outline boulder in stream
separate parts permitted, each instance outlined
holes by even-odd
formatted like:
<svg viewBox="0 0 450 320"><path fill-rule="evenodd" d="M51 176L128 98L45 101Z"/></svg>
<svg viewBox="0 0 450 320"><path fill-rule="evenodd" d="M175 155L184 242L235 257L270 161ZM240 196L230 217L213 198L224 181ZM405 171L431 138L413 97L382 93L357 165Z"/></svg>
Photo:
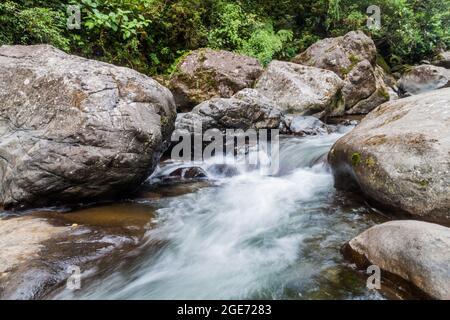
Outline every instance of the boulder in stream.
<svg viewBox="0 0 450 320"><path fill-rule="evenodd" d="M111 198L133 190L149 176L157 164L161 153L165 150L174 127L176 113L174 100L170 91L150 78L130 69L69 55L48 45L28 46L1 46L0 51L0 148L0 203L7 208L35 207Z"/></svg>
<svg viewBox="0 0 450 320"><path fill-rule="evenodd" d="M209 129L217 129L221 130L230 129L240 129L244 130L253 129L275 129L279 127L282 115L280 111L275 107L271 101L254 89L245 89L235 94L232 98L214 98L204 102L195 107L191 112L179 114L176 121L176 132L183 131L193 133L196 125L202 125L203 132Z"/></svg>
<svg viewBox="0 0 450 320"><path fill-rule="evenodd" d="M411 283L429 297L436 299L450 300L450 228L431 223L409 220L411 221L393 221L372 227L356 237L343 247L344 256L357 264L361 268L366 268L370 265L377 265L382 269L381 278L386 271Z"/></svg>
<svg viewBox="0 0 450 320"><path fill-rule="evenodd" d="M359 190L377 205L413 216L418 219L449 224L450 220L450 87L386 103L380 106L365 117L355 129L337 141L329 153L329 161L332 167L336 185L338 188Z"/></svg>

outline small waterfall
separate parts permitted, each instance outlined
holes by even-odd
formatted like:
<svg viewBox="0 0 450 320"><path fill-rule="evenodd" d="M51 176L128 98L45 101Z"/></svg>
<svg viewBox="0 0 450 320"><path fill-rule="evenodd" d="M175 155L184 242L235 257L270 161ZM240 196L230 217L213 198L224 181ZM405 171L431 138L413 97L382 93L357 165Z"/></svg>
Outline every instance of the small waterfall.
<svg viewBox="0 0 450 320"><path fill-rule="evenodd" d="M154 250L143 250L144 254L130 267L118 268L102 279L94 279L78 293L63 291L59 297L146 299L207 299L290 298L297 299L318 297L322 294L338 298L356 298L369 295L362 280L358 279L357 273L346 267L339 253L339 247L358 232L373 224L368 208L358 201L343 205L333 186L333 178L327 165L322 161L335 141L344 134L338 131L328 135L305 137L283 137L280 142L280 168L277 175L266 175L258 168L249 168L239 161L230 169L233 174L223 174L223 168L217 169L224 161L212 158L200 165L214 184L191 193L176 197L159 199L156 226L147 232L147 248L157 243L161 246ZM169 162L159 168L153 177L161 177L177 168L192 166L188 163ZM350 289L338 281L361 282Z"/></svg>

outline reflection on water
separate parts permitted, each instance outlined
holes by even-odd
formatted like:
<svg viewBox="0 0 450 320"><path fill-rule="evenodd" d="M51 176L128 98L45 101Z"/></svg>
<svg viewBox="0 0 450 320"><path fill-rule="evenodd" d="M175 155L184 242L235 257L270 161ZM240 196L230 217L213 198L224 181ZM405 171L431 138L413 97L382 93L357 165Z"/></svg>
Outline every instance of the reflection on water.
<svg viewBox="0 0 450 320"><path fill-rule="evenodd" d="M148 206L136 203L120 203L118 204L114 204L95 206L71 212L64 213L60 213L52 211L40 213L36 213L35 215L57 219L67 222L71 224L76 224L99 227L143 227L150 222L154 215L154 210Z"/></svg>

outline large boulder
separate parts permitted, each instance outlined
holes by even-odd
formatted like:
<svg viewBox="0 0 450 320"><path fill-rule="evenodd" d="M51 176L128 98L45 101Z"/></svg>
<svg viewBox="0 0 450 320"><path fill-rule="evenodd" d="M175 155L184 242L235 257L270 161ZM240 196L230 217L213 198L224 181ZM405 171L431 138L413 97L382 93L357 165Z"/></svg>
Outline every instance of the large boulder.
<svg viewBox="0 0 450 320"><path fill-rule="evenodd" d="M229 98L242 89L252 87L263 71L263 69L257 59L221 50L203 49L199 49L189 54L181 61L177 67L177 71L172 75L168 85L174 95L178 109L184 111L189 110L196 105L209 99L218 97Z"/></svg>
<svg viewBox="0 0 450 320"><path fill-rule="evenodd" d="M386 103L374 110L352 131L336 142L329 154L329 161L332 167L337 187L346 189L356 187L379 206L399 210L421 219L438 222L449 223L450 219L450 87Z"/></svg>
<svg viewBox="0 0 450 320"><path fill-rule="evenodd" d="M300 115L314 115L321 117L331 114L340 107L341 101L341 90L344 85L344 83L334 72L318 68L305 66L289 62L275 61L270 63L267 69L256 84L255 89L273 101L276 106L284 112Z"/></svg>
<svg viewBox="0 0 450 320"><path fill-rule="evenodd" d="M336 115L351 114L363 114L367 113L377 106L389 100L389 95L387 87L383 80L383 71L376 66L377 51L374 42L361 31L352 31L341 37L323 39L310 46L307 50L295 57L292 61L299 64L330 70L336 73L345 83L342 93L344 104L342 109L335 113Z"/></svg>
<svg viewBox="0 0 450 320"><path fill-rule="evenodd" d="M277 129L280 124L282 115L280 111L274 106L270 100L263 96L257 91L253 89L244 89L236 94L231 98L214 98L204 102L195 107L191 112L179 114L176 121L176 132L178 133L183 131L193 133L196 126L202 125L203 132L209 129L217 129L221 130L232 129L240 129L244 130L253 129Z"/></svg>
<svg viewBox="0 0 450 320"><path fill-rule="evenodd" d="M351 260L361 268L366 268L370 265L377 265L382 269L411 283L428 296L435 299L450 300L450 228L445 227L435 224L410 220L412 221L393 221L372 227L355 238L343 247L343 252L347 259ZM383 278L383 271L380 276Z"/></svg>
<svg viewBox="0 0 450 320"><path fill-rule="evenodd" d="M444 68L426 64L422 65L416 66L402 76L399 80L397 84L399 91L402 96L408 96L423 93L432 90L448 87L450 86L450 70Z"/></svg>
<svg viewBox="0 0 450 320"><path fill-rule="evenodd" d="M0 51L0 148L0 203L9 208L19 208L109 198L133 189L146 179L158 163L159 157L166 147L174 126L176 111L173 97L169 90L148 77L130 69L69 55L48 45L30 46L1 46Z"/></svg>

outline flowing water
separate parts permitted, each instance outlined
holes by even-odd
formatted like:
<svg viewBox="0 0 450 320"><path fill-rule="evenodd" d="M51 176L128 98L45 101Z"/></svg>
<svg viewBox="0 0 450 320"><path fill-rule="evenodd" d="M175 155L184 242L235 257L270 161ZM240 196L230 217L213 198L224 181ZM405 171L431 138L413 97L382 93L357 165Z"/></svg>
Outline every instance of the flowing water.
<svg viewBox="0 0 450 320"><path fill-rule="evenodd" d="M381 223L385 219L374 212L360 199L353 195L340 193L334 189L332 173L321 159L343 132L323 136L282 138L280 142L280 168L278 174L269 176L259 169L238 165L234 176L224 176L214 163L214 158L201 165L213 182L192 192L174 196L135 200L152 210L156 209L155 217L146 233L144 243L131 254L126 255L120 263L111 263L105 272L88 277L79 291L63 289L51 298L124 299L366 299L384 298L380 293L366 289L366 276L345 263L339 250L345 242L376 223ZM162 176L171 169L190 165L185 163L169 162L158 169L154 176Z"/></svg>

